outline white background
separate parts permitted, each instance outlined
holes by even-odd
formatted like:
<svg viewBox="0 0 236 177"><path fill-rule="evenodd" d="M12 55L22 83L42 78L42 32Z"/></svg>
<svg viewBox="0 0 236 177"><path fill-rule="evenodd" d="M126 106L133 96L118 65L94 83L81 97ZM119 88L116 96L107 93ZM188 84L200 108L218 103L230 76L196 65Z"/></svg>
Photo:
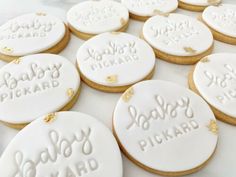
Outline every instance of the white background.
<svg viewBox="0 0 236 177"><path fill-rule="evenodd" d="M188 176L193 177L236 177L236 127L220 122L218 122L220 130L218 147L215 155L208 165L199 172ZM44 11L49 12L65 20L66 11L75 3L80 2L80 0L0 0L0 24L13 17L26 12ZM97 91L89 87L83 83L82 86L81 94L76 104L72 110L83 112L91 115L95 117L111 128L112 118L112 113L117 101L121 94L113 94ZM184 66L172 64L157 59L156 70L153 79L160 79L174 82L187 87L187 76L191 66ZM145 171L131 162L123 155L124 171L124 177L153 177L157 175ZM69 45L59 54L67 58L75 63L76 56L76 52L79 47L84 41L72 35L72 38ZM14 136L16 135L17 131L0 124L0 155ZM225 52L232 52L236 53L236 46L233 46L216 41L215 46L214 53ZM134 20L130 20L130 25L127 32L132 34L138 36L141 31L143 23ZM196 13L178 9L176 12L196 17L201 13ZM232 3L236 4L236 0L222 0L226 3ZM0 62L0 66L4 66L4 62ZM12 108L13 112L14 108Z"/></svg>

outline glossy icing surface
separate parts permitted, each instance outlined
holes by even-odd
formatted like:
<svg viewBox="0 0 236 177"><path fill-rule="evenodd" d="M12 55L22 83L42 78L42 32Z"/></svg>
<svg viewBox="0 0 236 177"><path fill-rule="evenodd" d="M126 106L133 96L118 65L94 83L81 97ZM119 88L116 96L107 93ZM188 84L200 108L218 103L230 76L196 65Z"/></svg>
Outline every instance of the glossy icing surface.
<svg viewBox="0 0 236 177"><path fill-rule="evenodd" d="M89 0L89 1L82 2L74 6L68 11L67 15L67 19L70 25L78 31L80 32L92 34L97 34L110 31L115 31L120 29L121 28L128 22L129 18L129 14L127 9L121 4L117 2L108 0L93 1Z"/></svg>
<svg viewBox="0 0 236 177"><path fill-rule="evenodd" d="M214 4L220 3L222 1L220 0L178 0L187 4L201 6L208 6Z"/></svg>
<svg viewBox="0 0 236 177"><path fill-rule="evenodd" d="M114 131L123 147L133 159L147 167L157 171L170 172L180 172L189 170L198 167L210 158L216 147L218 137L217 134L217 127L214 115L205 101L200 97L191 91L185 88L169 82L157 80L139 82L125 92L118 102L114 111L113 120Z"/></svg>
<svg viewBox="0 0 236 177"><path fill-rule="evenodd" d="M131 13L140 16L152 16L156 15L159 11L163 13L168 13L174 11L178 6L178 1L176 0L122 0L121 2L128 8Z"/></svg>
<svg viewBox="0 0 236 177"><path fill-rule="evenodd" d="M112 87L119 86L124 86L133 84L143 79L152 72L155 66L155 55L151 47L144 41L132 35L125 33L121 33L104 33L94 37L83 44L79 49L77 53L77 63L82 74L87 78L93 82L103 85Z"/></svg>
<svg viewBox="0 0 236 177"><path fill-rule="evenodd" d="M157 15L148 19L145 23L143 27L143 35L145 40L154 48L163 52L169 54L176 56L192 56L200 54L208 50L212 46L213 42L213 37L210 30L202 23L195 19L191 17L184 15L173 13L168 16Z"/></svg>
<svg viewBox="0 0 236 177"><path fill-rule="evenodd" d="M10 56L22 56L30 54L38 53L46 50L54 46L61 41L65 34L65 26L63 22L59 19L55 17L45 13L34 13L30 14L26 14L15 18L10 20L4 24L0 28L0 53Z"/></svg>
<svg viewBox="0 0 236 177"><path fill-rule="evenodd" d="M122 177L122 163L120 151L114 137L108 128L91 116L77 112L59 112L54 114L48 120L48 116L44 116L31 123L16 136L8 146L2 155L0 161L0 165L1 177L74 177L78 176L95 177L102 177L107 176Z"/></svg>
<svg viewBox="0 0 236 177"><path fill-rule="evenodd" d="M220 53L216 54L213 54L207 57L207 62L199 62L196 66L194 71L193 78L196 87L204 99L214 107L224 113L228 115L236 118L236 74L236 54L230 53Z"/></svg>
<svg viewBox="0 0 236 177"><path fill-rule="evenodd" d="M202 15L203 20L212 28L217 31L226 35L236 38L236 5L226 4L222 4L218 6L210 6L205 9Z"/></svg>
<svg viewBox="0 0 236 177"><path fill-rule="evenodd" d="M37 54L25 56L6 65L0 69L0 120L14 124L18 124L27 123L42 115L59 110L69 103L74 95L78 91L80 84L80 78L77 70L73 64L65 58L58 55L48 54Z"/></svg>

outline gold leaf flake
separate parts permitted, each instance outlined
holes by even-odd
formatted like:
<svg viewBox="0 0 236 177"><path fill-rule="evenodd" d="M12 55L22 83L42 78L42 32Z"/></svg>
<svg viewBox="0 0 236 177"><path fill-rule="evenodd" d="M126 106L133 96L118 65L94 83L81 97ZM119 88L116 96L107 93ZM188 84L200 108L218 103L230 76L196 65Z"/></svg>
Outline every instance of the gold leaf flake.
<svg viewBox="0 0 236 177"><path fill-rule="evenodd" d="M124 94L122 96L123 101L126 102L127 102L131 99L134 94L134 90L131 86L130 88L126 90Z"/></svg>
<svg viewBox="0 0 236 177"><path fill-rule="evenodd" d="M53 121L54 119L55 121L56 113L51 113L47 115L44 119L45 122L48 123Z"/></svg>
<svg viewBox="0 0 236 177"><path fill-rule="evenodd" d="M206 63L210 61L208 57L205 57L200 60L202 63Z"/></svg>
<svg viewBox="0 0 236 177"><path fill-rule="evenodd" d="M215 6L219 5L221 1L219 0L208 0L207 2L211 5L215 5Z"/></svg>
<svg viewBox="0 0 236 177"><path fill-rule="evenodd" d="M109 83L117 83L118 78L117 75L110 75L112 76L107 76L106 78L106 82Z"/></svg>
<svg viewBox="0 0 236 177"><path fill-rule="evenodd" d="M39 16L46 16L46 13L42 12L37 12L36 15Z"/></svg>
<svg viewBox="0 0 236 177"><path fill-rule="evenodd" d="M13 60L14 65L15 64L19 64L21 62L21 58L16 58L18 59Z"/></svg>
<svg viewBox="0 0 236 177"><path fill-rule="evenodd" d="M113 31L110 33L114 35L118 35L122 32Z"/></svg>
<svg viewBox="0 0 236 177"><path fill-rule="evenodd" d="M74 90L71 88L70 88L67 90L67 94L70 98L74 96Z"/></svg>
<svg viewBox="0 0 236 177"><path fill-rule="evenodd" d="M218 133L218 126L215 120L210 120L209 126L208 124L207 126L209 130L210 131L215 134L217 135Z"/></svg>
<svg viewBox="0 0 236 177"><path fill-rule="evenodd" d="M169 15L169 13L165 13L157 9L156 8L153 12L154 15L160 15L166 17L170 16Z"/></svg>
<svg viewBox="0 0 236 177"><path fill-rule="evenodd" d="M13 49L5 46L5 48L4 46L1 50L6 53L10 53L9 54L13 52Z"/></svg>
<svg viewBox="0 0 236 177"><path fill-rule="evenodd" d="M196 52L197 51L190 47L184 47L184 50L188 53L195 54Z"/></svg>
<svg viewBox="0 0 236 177"><path fill-rule="evenodd" d="M123 18L121 18L120 21L121 25L125 25L127 23L125 19Z"/></svg>

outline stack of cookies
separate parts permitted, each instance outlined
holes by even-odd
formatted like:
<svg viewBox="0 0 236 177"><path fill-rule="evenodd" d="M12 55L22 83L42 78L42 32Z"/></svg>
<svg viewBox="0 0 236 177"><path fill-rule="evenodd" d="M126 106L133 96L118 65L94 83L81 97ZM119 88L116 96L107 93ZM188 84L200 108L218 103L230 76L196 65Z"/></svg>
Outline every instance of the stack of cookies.
<svg viewBox="0 0 236 177"><path fill-rule="evenodd" d="M0 27L0 59L9 63L0 68L0 121L7 126L17 129L22 129L11 142L3 153L0 159L0 177L109 177L123 177L123 168L120 150L134 163L147 171L164 176L181 176L196 172L205 166L213 157L217 147L219 130L216 119L232 125L236 125L236 60L236 53L214 53L214 39L223 42L227 45L236 45L236 5L223 3L219 0L123 0L119 2L111 0L88 0L73 6L67 13L67 23L45 12L38 12L22 15L8 21ZM83 91L82 82L94 89L108 93L121 93L111 116L113 133L95 117L79 112L69 111L74 105ZM189 89L171 82L153 78L154 72L159 68L158 59L171 63L182 65L192 65L189 74L188 81ZM58 55L67 45L70 40L71 33L84 41L75 55L76 63L72 63L66 58ZM130 18L143 22L143 26L139 37L125 32L131 22ZM187 10L201 12L198 19L178 13L177 7Z"/></svg>

